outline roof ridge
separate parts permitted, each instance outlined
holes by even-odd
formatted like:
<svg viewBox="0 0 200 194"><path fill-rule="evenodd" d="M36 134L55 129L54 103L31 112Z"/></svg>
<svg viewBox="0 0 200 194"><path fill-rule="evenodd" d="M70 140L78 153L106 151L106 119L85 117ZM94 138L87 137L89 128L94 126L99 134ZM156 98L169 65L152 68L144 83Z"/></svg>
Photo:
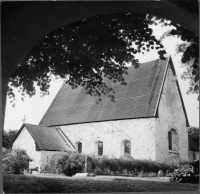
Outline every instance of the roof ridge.
<svg viewBox="0 0 200 194"><path fill-rule="evenodd" d="M60 132L59 134L60 134L61 137L64 139L64 141L66 141L66 142L69 141L70 142L71 147L73 147L75 149L74 145L72 143L69 139L60 128L59 126L55 126L55 129ZM64 135L65 139L63 138ZM66 140L68 140L66 141Z"/></svg>
<svg viewBox="0 0 200 194"><path fill-rule="evenodd" d="M151 87L152 89L150 95L150 97L148 103L147 107L148 106L146 115L148 118L149 111L154 94L155 90L155 89L157 85L157 84L160 74L162 66L162 61L161 64L159 60L156 60L155 63L154 68L156 68L154 76L154 80L151 82L153 82Z"/></svg>
<svg viewBox="0 0 200 194"><path fill-rule="evenodd" d="M155 115L158 108L160 99L162 94L162 91L164 86L165 78L166 80L167 71L171 57L172 56L168 56L166 60L165 60L167 64L166 65L164 72L164 76L163 76L161 85L158 98L157 101L157 102L154 114Z"/></svg>
<svg viewBox="0 0 200 194"><path fill-rule="evenodd" d="M24 125L29 125L41 127L49 127L47 126L42 125L36 124L38 125L34 124L24 123Z"/></svg>
<svg viewBox="0 0 200 194"><path fill-rule="evenodd" d="M159 61L165 61L169 60L167 59L171 57L169 56L171 55L167 56L165 60L160 59L158 58L154 60L150 61L147 61L140 64L142 64L154 62L158 60Z"/></svg>
<svg viewBox="0 0 200 194"><path fill-rule="evenodd" d="M161 59L156 59L156 60L148 61L140 63L141 65L138 67L140 68L145 66L141 66L146 64L148 65L151 65L151 63L157 60L159 60ZM135 67L131 65L126 67L131 68L137 69L139 68L135 68Z"/></svg>
<svg viewBox="0 0 200 194"><path fill-rule="evenodd" d="M37 140L36 137L35 139L33 134L32 134L30 129L28 129L28 127L24 124L25 125L27 130L35 142L35 144L36 142L38 146L41 150L41 145L40 144Z"/></svg>
<svg viewBox="0 0 200 194"><path fill-rule="evenodd" d="M147 61L140 64L143 64L150 63L154 62L158 60L161 60L159 59L155 59L151 61Z"/></svg>
<svg viewBox="0 0 200 194"><path fill-rule="evenodd" d="M48 108L46 112L39 123L39 125L40 125L48 113L53 104L57 98L60 93L62 89L66 83L63 81L63 83L56 95Z"/></svg>
<svg viewBox="0 0 200 194"><path fill-rule="evenodd" d="M67 142L65 136L64 138L59 129L59 127L53 127L57 132L63 141L66 147L67 146L68 146Z"/></svg>

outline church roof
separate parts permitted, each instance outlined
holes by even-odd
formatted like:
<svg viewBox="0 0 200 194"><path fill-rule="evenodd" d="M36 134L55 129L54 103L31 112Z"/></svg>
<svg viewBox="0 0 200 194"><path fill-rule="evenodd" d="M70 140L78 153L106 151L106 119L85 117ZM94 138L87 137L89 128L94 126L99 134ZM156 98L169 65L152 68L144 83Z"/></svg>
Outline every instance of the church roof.
<svg viewBox="0 0 200 194"><path fill-rule="evenodd" d="M104 121L126 119L138 118L155 117L166 73L170 58L169 56L166 61L159 60L155 60L150 62L142 63L138 69L136 69L133 67L128 67L128 75L124 76L124 77L128 85L124 86L119 83L114 83L109 80L104 80L108 86L110 86L114 89L115 93L115 102L110 101L109 97L103 98L102 103L97 104L97 98L86 94L85 89L81 87L73 90L68 84L63 84L60 90L53 101L46 113L41 120L40 124L47 126L55 126L71 124Z"/></svg>
<svg viewBox="0 0 200 194"><path fill-rule="evenodd" d="M73 151L75 150L72 144L58 127L48 127L36 125L28 124L23 124L17 135L15 139L16 140L21 131L25 126L26 128L34 140L36 144L37 149L39 150L58 151Z"/></svg>

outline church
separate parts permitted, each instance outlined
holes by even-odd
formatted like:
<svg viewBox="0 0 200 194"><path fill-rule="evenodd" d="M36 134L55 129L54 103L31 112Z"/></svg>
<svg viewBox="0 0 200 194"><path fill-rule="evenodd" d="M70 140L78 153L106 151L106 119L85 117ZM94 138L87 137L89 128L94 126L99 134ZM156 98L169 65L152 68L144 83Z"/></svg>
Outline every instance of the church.
<svg viewBox="0 0 200 194"><path fill-rule="evenodd" d="M148 159L160 162L168 162L189 161L189 156L188 152L189 148L187 128L189 124L179 85L171 57L169 57L164 61L160 60L156 60L144 63L137 69L133 67L128 67L128 75L124 75L127 85L123 85L106 80L106 84L114 89L115 93L115 103L108 98L103 98L102 103L97 103L97 98L89 95L85 93L85 89L81 87L73 90L69 85L63 84L53 101L38 125L23 124L16 137L11 148L19 147L27 150L28 154L34 159L35 163L39 168L48 162L51 156L57 152L66 151L75 151L85 154L99 157L103 156L114 157L130 156L136 159Z"/></svg>

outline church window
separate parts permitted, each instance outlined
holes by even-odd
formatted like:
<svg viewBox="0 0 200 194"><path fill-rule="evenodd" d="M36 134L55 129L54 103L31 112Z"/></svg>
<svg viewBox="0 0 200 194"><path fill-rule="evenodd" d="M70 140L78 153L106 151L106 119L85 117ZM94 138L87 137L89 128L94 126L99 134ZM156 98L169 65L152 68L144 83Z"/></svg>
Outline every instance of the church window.
<svg viewBox="0 0 200 194"><path fill-rule="evenodd" d="M77 151L79 152L77 153L82 153L82 144L79 140L78 142L76 142L75 146Z"/></svg>
<svg viewBox="0 0 200 194"><path fill-rule="evenodd" d="M124 153L130 155L131 153L131 142L129 141L125 141L124 144Z"/></svg>
<svg viewBox="0 0 200 194"><path fill-rule="evenodd" d="M95 140L94 154L97 156L102 156L103 154L103 142L101 140L97 140L96 142Z"/></svg>
<svg viewBox="0 0 200 194"><path fill-rule="evenodd" d="M172 134L170 130L168 133L168 140L169 150L172 150Z"/></svg>
<svg viewBox="0 0 200 194"><path fill-rule="evenodd" d="M179 149L179 141L177 131L175 129L171 129L168 133L168 146L170 151L176 151L176 153Z"/></svg>
<svg viewBox="0 0 200 194"><path fill-rule="evenodd" d="M130 156L131 154L131 141L129 139L125 139L121 141L121 156Z"/></svg>
<svg viewBox="0 0 200 194"><path fill-rule="evenodd" d="M101 156L103 155L103 142L99 141L101 142L98 142L98 155Z"/></svg>
<svg viewBox="0 0 200 194"><path fill-rule="evenodd" d="M81 153L82 153L82 143L80 141L78 144L78 152Z"/></svg>

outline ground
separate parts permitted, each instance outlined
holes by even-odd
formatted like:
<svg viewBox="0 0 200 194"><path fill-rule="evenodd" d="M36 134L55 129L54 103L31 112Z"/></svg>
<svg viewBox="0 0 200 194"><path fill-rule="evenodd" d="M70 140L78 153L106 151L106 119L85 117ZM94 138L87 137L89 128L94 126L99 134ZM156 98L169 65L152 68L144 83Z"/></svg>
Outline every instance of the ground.
<svg viewBox="0 0 200 194"><path fill-rule="evenodd" d="M40 193L88 193L113 192L156 192L187 191L198 191L198 184L186 184L173 182L169 182L163 178L158 179L154 178L150 179L140 178L135 179L126 177L103 176L89 177L82 178L68 177L52 175L47 176L23 175L3 175L3 188L5 193Z"/></svg>

